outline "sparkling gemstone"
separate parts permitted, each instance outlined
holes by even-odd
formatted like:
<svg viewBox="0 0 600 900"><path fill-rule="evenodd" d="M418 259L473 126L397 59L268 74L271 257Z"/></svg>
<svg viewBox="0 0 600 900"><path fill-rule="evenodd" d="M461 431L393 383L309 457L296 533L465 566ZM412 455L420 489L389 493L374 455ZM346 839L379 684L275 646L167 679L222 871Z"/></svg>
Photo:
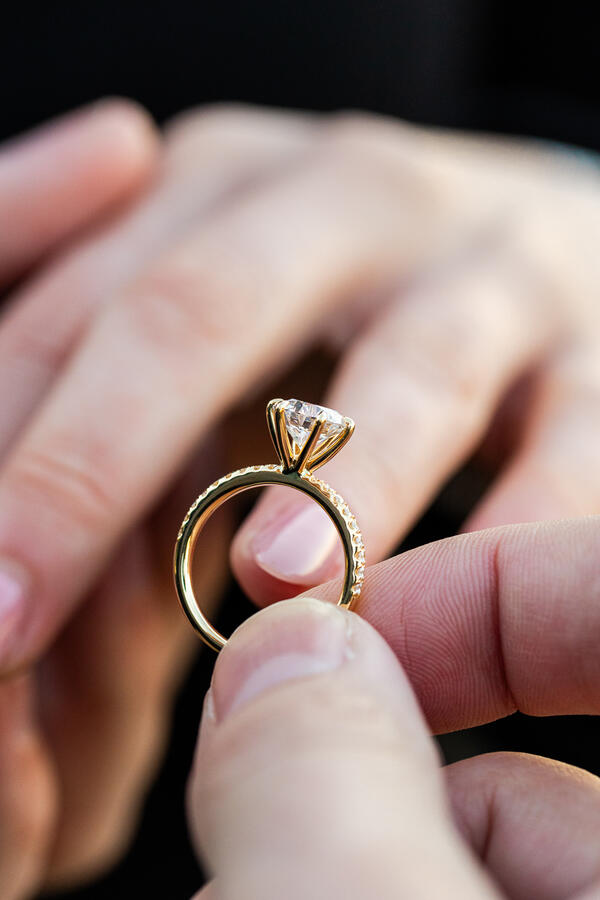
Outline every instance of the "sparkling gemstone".
<svg viewBox="0 0 600 900"><path fill-rule="evenodd" d="M307 439L317 417L324 413L326 420L317 443L317 447L330 438L342 432L345 427L344 419L337 411L314 404L294 399L285 401L284 414L288 434L298 448L302 448Z"/></svg>

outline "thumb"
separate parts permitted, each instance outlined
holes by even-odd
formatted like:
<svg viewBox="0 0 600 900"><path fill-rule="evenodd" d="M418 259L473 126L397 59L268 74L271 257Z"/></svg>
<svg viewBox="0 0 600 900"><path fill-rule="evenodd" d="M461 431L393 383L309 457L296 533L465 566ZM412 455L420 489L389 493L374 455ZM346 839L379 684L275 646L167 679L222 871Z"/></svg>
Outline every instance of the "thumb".
<svg viewBox="0 0 600 900"><path fill-rule="evenodd" d="M483 900L498 896L453 829L446 806L436 753L407 680L392 651L374 629L356 615L320 601L304 598L273 605L244 623L219 656L205 710L190 792L192 825L200 852L216 879L218 900L282 900L318 900L455 897Z"/></svg>

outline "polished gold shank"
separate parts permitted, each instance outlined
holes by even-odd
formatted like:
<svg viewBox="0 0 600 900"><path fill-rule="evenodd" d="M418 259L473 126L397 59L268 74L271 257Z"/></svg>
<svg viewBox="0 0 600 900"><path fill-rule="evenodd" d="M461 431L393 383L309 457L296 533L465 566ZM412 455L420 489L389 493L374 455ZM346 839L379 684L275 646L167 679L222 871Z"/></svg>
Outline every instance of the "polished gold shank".
<svg viewBox="0 0 600 900"><path fill-rule="evenodd" d="M281 406L271 406L282 401L272 401L267 412L270 433L281 461L280 465L249 466L230 473L214 482L193 503L182 524L176 542L174 558L175 583L181 604L191 624L205 643L218 652L226 644L226 638L215 629L204 615L194 593L192 581L192 562L196 543L207 520L227 500L243 491L272 484L285 485L307 494L321 506L333 522L342 542L345 559L345 573L338 604L348 609L360 594L364 578L365 556L363 540L354 516L341 496L326 483L318 479L306 468L307 462L314 468L313 459L320 459L323 452L323 445L315 455L311 455L318 439L321 422L317 421L301 451L295 454L290 446L284 423L285 441L280 428ZM340 441L326 442L332 445L327 459L345 443L352 433L353 423L349 424ZM310 441L312 445L303 453Z"/></svg>

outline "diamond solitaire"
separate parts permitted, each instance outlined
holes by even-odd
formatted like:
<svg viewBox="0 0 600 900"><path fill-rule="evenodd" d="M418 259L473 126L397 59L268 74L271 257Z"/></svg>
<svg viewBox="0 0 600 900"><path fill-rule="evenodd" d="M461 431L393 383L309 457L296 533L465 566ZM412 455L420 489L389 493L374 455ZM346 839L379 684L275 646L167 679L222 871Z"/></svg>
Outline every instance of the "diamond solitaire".
<svg viewBox="0 0 600 900"><path fill-rule="evenodd" d="M317 419L322 416L325 421L316 444L317 448L329 438L342 434L347 424L341 414L334 410L314 404L294 399L291 399L283 402L284 417L288 434L299 448L303 447Z"/></svg>

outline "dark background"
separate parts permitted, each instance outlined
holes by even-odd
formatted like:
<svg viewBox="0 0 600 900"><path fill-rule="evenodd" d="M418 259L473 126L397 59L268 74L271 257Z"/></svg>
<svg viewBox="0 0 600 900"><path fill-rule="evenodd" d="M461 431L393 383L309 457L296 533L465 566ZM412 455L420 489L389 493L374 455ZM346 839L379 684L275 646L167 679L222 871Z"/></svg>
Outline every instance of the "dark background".
<svg viewBox="0 0 600 900"><path fill-rule="evenodd" d="M7 137L53 115L102 96L114 94L136 98L161 121L185 107L224 100L324 110L362 108L432 124L530 135L600 150L600 78L593 2L492 2L488 0L319 0L194 3L182 0L78 2L12 3L0 13L0 138ZM195 737L199 705L214 659L203 653L181 695L176 712L173 739L163 771L147 803L140 832L126 861L113 873L91 888L69 895L72 900L119 900L126 897L187 899L200 884L200 875L188 847L182 808L183 790ZM491 749L516 749L553 756L600 772L598 724L586 718L538 720L519 716L442 740L447 759ZM406 543L414 544L451 534L459 526L469 492L453 486L428 513ZM221 624L225 630L228 616L239 616L242 600L233 589Z"/></svg>
<svg viewBox="0 0 600 900"><path fill-rule="evenodd" d="M1 132L6 136L54 114L108 93L135 97L161 120L182 108L209 101L230 100L328 110L343 107L371 109L424 122L531 134L600 148L598 47L595 4L586 0L568 3L476 0L274 0L205 2L184 0L74 0L56 0L50 3L4 3L0 16Z"/></svg>

